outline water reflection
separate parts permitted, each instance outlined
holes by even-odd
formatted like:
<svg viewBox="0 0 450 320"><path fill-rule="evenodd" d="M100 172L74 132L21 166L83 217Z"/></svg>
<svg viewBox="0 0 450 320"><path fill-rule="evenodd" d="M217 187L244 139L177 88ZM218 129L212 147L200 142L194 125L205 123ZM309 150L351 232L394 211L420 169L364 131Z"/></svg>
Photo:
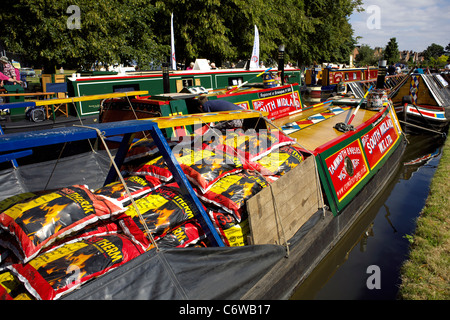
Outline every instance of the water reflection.
<svg viewBox="0 0 450 320"><path fill-rule="evenodd" d="M390 182L360 218L305 281L295 292L291 299L395 299L398 291L400 268L408 253L409 243L405 235L414 233L415 221L423 207L428 193L430 183L439 162L443 140L440 136L420 135L408 136L409 144L401 161L396 168L391 168L397 172ZM366 283L368 276L367 268L371 265L376 265L380 267L381 273L381 289L368 290Z"/></svg>

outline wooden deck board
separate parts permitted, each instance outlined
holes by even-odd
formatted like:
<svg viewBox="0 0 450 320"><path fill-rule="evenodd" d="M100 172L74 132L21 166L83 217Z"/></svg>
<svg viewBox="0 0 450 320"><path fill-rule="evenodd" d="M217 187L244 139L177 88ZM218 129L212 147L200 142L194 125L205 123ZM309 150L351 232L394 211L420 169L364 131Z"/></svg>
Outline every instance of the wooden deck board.
<svg viewBox="0 0 450 320"><path fill-rule="evenodd" d="M348 111L340 114L331 118L290 134L291 137L296 138L299 144L305 148L312 151L313 150L327 142L344 134L333 128L337 122L345 122L349 112L354 112L353 108ZM352 126L356 127L369 119L376 114L376 112L363 109L360 109L352 122Z"/></svg>

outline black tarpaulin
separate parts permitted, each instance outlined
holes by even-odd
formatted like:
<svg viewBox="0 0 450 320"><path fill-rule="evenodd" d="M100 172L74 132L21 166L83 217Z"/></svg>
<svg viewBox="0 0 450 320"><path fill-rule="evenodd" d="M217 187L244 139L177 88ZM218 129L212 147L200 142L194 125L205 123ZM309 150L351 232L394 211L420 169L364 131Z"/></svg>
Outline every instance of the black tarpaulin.
<svg viewBox="0 0 450 320"><path fill-rule="evenodd" d="M47 189L52 189L66 187L75 184L85 184L92 189L96 189L102 186L110 166L110 161L105 151L84 153L55 160L20 166L16 169L12 168L0 171L0 201L7 198L21 193L37 191Z"/></svg>
<svg viewBox="0 0 450 320"><path fill-rule="evenodd" d="M116 269L86 284L63 298L68 299L138 299L142 300L173 299L207 300L214 299L239 299L247 291L279 261L284 258L286 251L283 246L271 245L216 248L179 248L149 251ZM20 166L16 169L7 169L0 171L0 200L22 193L64 187L76 184L86 184L91 190L102 186L110 166L110 161L104 152L89 152L54 160Z"/></svg>
<svg viewBox="0 0 450 320"><path fill-rule="evenodd" d="M204 300L219 299L239 299L248 290L270 269L281 259L285 259L286 252L284 246L270 245L259 245L255 246L216 248L199 248L169 249L158 252L154 250L148 252L107 274L85 285L81 288L64 297L64 299L131 299L135 300L174 299Z"/></svg>

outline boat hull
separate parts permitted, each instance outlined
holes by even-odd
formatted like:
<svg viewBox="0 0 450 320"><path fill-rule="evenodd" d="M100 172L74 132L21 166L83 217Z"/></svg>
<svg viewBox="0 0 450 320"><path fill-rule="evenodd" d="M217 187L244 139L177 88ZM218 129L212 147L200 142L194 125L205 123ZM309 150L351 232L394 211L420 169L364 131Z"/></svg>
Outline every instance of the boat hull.
<svg viewBox="0 0 450 320"><path fill-rule="evenodd" d="M405 129L406 133L417 133L426 131L430 131L445 132L449 124L450 109L447 111L444 107L428 106L419 106L408 104L405 108L405 106L396 108L397 114L399 119L401 119Z"/></svg>
<svg viewBox="0 0 450 320"><path fill-rule="evenodd" d="M210 300L221 299L261 300L266 299L289 299L297 286L301 284L326 255L345 234L352 225L363 215L365 210L397 172L400 160L406 147L406 142L402 139L402 143L398 144L377 173L340 213L336 218L330 211L317 211L289 241L289 254L286 258L285 246L269 244L229 248L193 248L160 250L160 252L150 251L98 279L67 295L64 299L174 299Z"/></svg>

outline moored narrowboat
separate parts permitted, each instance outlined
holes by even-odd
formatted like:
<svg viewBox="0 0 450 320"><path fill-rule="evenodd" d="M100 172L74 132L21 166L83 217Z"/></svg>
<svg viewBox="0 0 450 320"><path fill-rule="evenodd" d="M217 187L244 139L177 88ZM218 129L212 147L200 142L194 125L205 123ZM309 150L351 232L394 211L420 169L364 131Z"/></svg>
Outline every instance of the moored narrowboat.
<svg viewBox="0 0 450 320"><path fill-rule="evenodd" d="M450 89L447 82L438 74L427 74L411 73L401 87L391 94L395 109L400 120L408 132L445 132L450 119Z"/></svg>
<svg viewBox="0 0 450 320"><path fill-rule="evenodd" d="M387 101L379 110L358 109L327 103L292 111L290 105L284 105L286 113L275 113L270 121L268 111L248 110L191 114L95 124L87 127L62 128L33 133L0 136L0 145L4 153L57 142L123 135L111 168L103 184L90 186L95 192L77 185L83 182L83 170L67 177L67 171L58 174L53 170L52 175L64 179L63 186L49 184L48 188L61 190L44 192L35 186L31 188L20 177L20 168L13 173L25 191L2 201L2 246L9 249L9 259L2 250L3 278L18 285L13 288L0 284L4 298L83 299L286 299L345 233L393 175L405 147L401 129L391 103ZM53 218L44 220L37 233L42 239L22 235L23 242L18 243L11 234L22 230L15 221L36 202L59 201L83 204L80 210L89 211L89 200L97 205L100 200L109 210L81 228L79 223L68 230L51 227L58 221L62 203L48 207L42 216ZM214 122L244 118L243 128L224 132L214 130ZM159 129L193 126L192 133L185 129L181 135L165 135ZM149 132L150 140L141 140L130 147L132 132ZM76 165L87 167L85 157L70 158L74 170ZM226 194L240 194L239 207L227 200ZM241 179L245 180L240 191L227 189ZM345 133L336 129L336 124L344 122L351 129ZM86 234L88 227L101 227L94 236ZM92 261L110 261L103 266ZM45 264L50 254L54 260ZM97 176L106 176L100 169Z"/></svg>

